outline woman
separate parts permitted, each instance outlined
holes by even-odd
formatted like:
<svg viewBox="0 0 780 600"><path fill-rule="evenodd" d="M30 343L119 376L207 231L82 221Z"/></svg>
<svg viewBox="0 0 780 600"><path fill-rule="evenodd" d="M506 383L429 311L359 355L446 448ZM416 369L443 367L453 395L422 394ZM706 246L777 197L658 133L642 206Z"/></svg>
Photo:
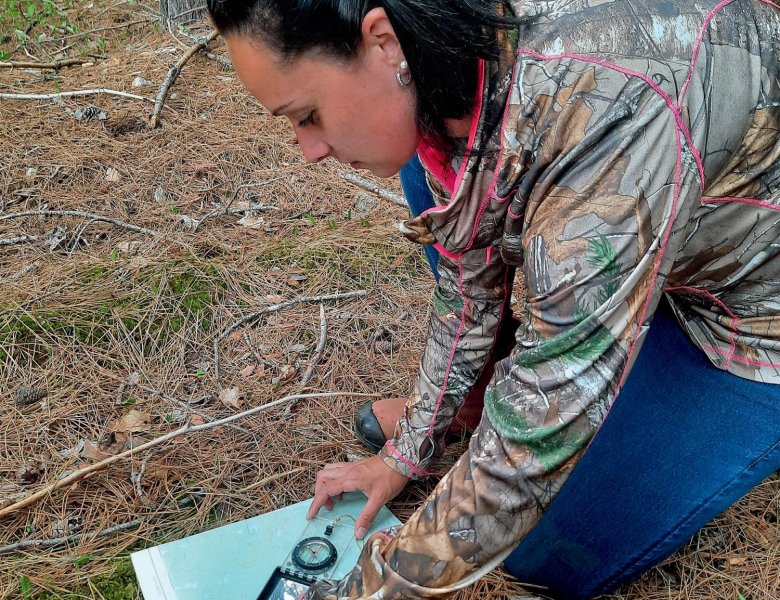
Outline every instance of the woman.
<svg viewBox="0 0 780 600"><path fill-rule="evenodd" d="M370 500L355 529L361 538L379 507L399 492L410 478L425 477L460 406L472 406L481 380L488 380L482 415L467 451L404 527L370 537L357 567L341 582L318 582L309 597L425 597L446 594L471 582L503 561L507 572L560 598L587 598L616 588L675 550L697 529L780 466L780 210L780 10L767 0L647 0L518 0L508 3L485 0L210 0L209 9L244 84L268 109L291 120L305 157L314 162L329 156L384 177L395 173L418 152L436 205L402 226L405 236L440 252L430 331L414 392L402 412L393 401L374 408L381 426L398 410L396 429L377 455L361 463L329 465L320 472L310 517L344 491L362 489ZM528 291L514 349L505 358L495 343L511 326L508 308L517 267Z"/></svg>

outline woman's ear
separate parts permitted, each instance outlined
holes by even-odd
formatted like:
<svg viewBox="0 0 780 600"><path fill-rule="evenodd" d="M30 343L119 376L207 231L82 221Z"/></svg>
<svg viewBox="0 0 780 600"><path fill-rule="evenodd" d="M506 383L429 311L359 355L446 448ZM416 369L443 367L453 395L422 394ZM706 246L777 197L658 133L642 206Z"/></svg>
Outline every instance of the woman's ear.
<svg viewBox="0 0 780 600"><path fill-rule="evenodd" d="M395 69L403 58L403 51L390 21L384 8L378 7L369 11L364 17L361 28L363 46L363 50L376 53L379 58Z"/></svg>

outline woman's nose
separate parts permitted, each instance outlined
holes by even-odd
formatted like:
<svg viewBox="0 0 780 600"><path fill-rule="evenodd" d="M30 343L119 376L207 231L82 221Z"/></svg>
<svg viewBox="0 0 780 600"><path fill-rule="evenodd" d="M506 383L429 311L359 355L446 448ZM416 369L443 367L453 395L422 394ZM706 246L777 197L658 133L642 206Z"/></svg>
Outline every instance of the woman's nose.
<svg viewBox="0 0 780 600"><path fill-rule="evenodd" d="M314 163L318 162L331 155L332 149L327 143L317 137L304 132L298 131L296 133L301 150L305 158L309 162Z"/></svg>

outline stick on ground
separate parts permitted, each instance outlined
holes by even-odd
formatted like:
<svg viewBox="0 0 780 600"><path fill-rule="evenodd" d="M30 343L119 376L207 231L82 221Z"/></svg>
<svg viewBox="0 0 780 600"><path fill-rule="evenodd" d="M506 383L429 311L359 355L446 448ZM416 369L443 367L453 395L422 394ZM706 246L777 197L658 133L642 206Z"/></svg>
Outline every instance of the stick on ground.
<svg viewBox="0 0 780 600"><path fill-rule="evenodd" d="M182 57L175 65L171 67L156 96L154 109L150 119L150 128L155 129L159 124L159 117L168 94L171 87L178 77L183 67L192 56L201 50L206 48L212 41L218 37L219 32L215 30L202 42L193 45Z"/></svg>
<svg viewBox="0 0 780 600"><path fill-rule="evenodd" d="M152 99L130 93L104 88L95 88L97 89L80 90L46 94L5 93L0 93L0 99L9 100L43 100L66 97L73 97L102 94L111 95L150 102L154 102Z"/></svg>
<svg viewBox="0 0 780 600"><path fill-rule="evenodd" d="M250 416L292 401L297 401L301 399L319 397L378 397L380 394L371 394L348 392L320 392L316 393L296 394L289 395L263 405L210 422L195 426L188 424L157 438L88 466L75 471L66 477L60 479L23 499L0 510L0 520L21 509L31 505L48 496L55 490L66 487L90 474L101 470L110 465L123 459L132 457L151 448L156 447L165 442L186 434L195 433L231 423L236 420Z"/></svg>
<svg viewBox="0 0 780 600"><path fill-rule="evenodd" d="M159 238L169 240L181 245L186 246L187 244L172 239L168 236L158 232L113 218L105 216L81 211L65 210L34 210L0 215L0 221L31 216L71 216L108 223L134 232Z"/></svg>
<svg viewBox="0 0 780 600"><path fill-rule="evenodd" d="M220 367L219 344L240 326L250 323L267 314L281 310L302 302L322 302L328 300L333 300L365 296L368 292L364 290L352 291L354 292L337 293L319 296L297 298L270 306L245 316L232 324L214 341L214 355L215 377L219 382L220 374Z"/></svg>
<svg viewBox="0 0 780 600"><path fill-rule="evenodd" d="M90 62L85 60L76 58L57 60L50 62L19 61L17 62L0 62L0 68L7 68L12 69L16 68L35 69L49 69L58 70L64 67L81 65Z"/></svg>
<svg viewBox="0 0 780 600"><path fill-rule="evenodd" d="M349 172L345 172L340 174L343 179L361 188L376 194L382 198L404 207L408 207L408 203L404 197L396 193L381 187L369 180L355 173Z"/></svg>

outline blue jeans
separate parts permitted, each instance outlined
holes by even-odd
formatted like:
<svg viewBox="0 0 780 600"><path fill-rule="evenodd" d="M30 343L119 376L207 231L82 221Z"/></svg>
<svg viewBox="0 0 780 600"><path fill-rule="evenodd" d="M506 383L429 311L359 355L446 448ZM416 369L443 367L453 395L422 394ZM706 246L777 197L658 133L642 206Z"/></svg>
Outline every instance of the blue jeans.
<svg viewBox="0 0 780 600"><path fill-rule="evenodd" d="M425 172L416 154L402 169L399 174L402 186L410 212L414 218L435 205L425 179ZM439 275L437 268L439 253L433 246L425 245L423 248L432 271L437 282Z"/></svg>
<svg viewBox="0 0 780 600"><path fill-rule="evenodd" d="M631 373L601 428L539 523L505 561L506 571L521 581L545 588L543 594L566 600L582 600L608 592L633 579L678 549L699 529L780 467L780 386L744 380L714 367L683 333L665 300L661 302ZM410 207L433 205L426 188L427 198L410 198ZM405 177L421 177L415 165L407 165Z"/></svg>

